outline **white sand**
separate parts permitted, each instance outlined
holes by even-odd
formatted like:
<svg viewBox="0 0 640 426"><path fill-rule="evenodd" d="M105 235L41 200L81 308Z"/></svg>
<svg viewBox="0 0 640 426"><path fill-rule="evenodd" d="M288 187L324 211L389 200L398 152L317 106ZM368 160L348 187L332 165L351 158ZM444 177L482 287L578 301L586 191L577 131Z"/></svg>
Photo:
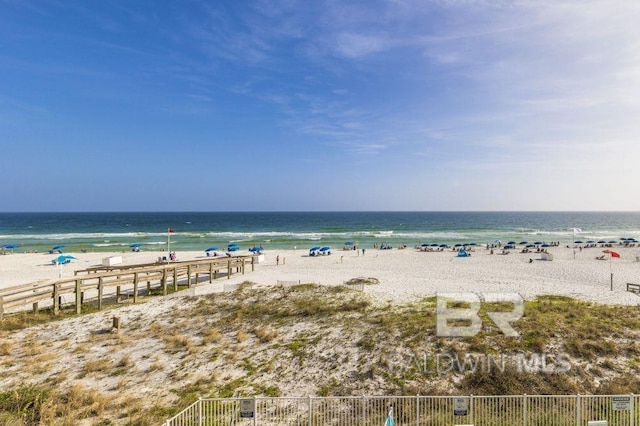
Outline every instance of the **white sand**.
<svg viewBox="0 0 640 426"><path fill-rule="evenodd" d="M368 249L365 254L353 251L335 251L331 256L309 257L307 250L266 250L264 263L257 265L255 271L216 280L212 285L202 285L196 293L220 290L225 283L233 284L248 280L263 285L274 285L279 280L336 285L357 277L373 277L379 279L380 284L367 286L365 291L378 295L381 301L405 301L442 292L492 292L501 291L518 292L527 299L544 294L564 295L607 304L640 304L640 297L625 290L627 282L640 283L640 263L635 260L640 254L640 248L615 247L622 257L611 262L594 259L602 253L602 248L590 248L577 251L574 259L573 250L563 247L549 248L554 257L553 261L542 261L537 253L522 254L513 249L509 255L491 254L483 248L477 248L469 258L457 258L452 251L436 252L421 252L412 248L387 250ZM70 253L78 259L60 267L50 264L54 254L13 254L0 256L0 288L41 280L54 279L61 273L63 277L72 276L75 270L100 264L103 258L112 255L122 256L124 265L151 262L166 253L157 252L121 253ZM178 260L187 260L205 257L203 252L178 252ZM610 290L610 273L614 273L614 291ZM280 264L276 266L276 256L280 256Z"/></svg>

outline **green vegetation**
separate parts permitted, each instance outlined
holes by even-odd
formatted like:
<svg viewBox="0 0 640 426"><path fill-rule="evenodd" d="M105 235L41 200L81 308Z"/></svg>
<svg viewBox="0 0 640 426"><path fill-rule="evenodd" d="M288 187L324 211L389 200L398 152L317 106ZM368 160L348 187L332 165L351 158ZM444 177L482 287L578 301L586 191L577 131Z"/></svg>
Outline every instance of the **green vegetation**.
<svg viewBox="0 0 640 426"><path fill-rule="evenodd" d="M68 424L65 419L110 419L99 424L158 424L199 397L264 396L298 395L299 388L316 395L409 394L613 394L636 392L640 384L640 308L636 306L603 306L562 297L546 296L525 303L525 315L513 325L521 336L508 338L492 323L486 312L513 308L503 303L484 305L479 313L483 320L483 331L470 338L441 338L436 336L435 297L400 305L379 303L365 294L342 286L330 287L307 284L286 288L257 288L244 282L236 291L182 299L177 307L150 318L139 314L125 324L120 335L94 332L85 340L60 345L73 360L68 376L62 370L39 382L37 376L54 368L58 358L47 356L48 334L22 329L27 337L12 339L17 330L53 319L45 313L6 317L0 341L1 366L13 368L22 365L37 375L10 390L0 393L0 424ZM128 388L147 381L163 387L164 398L149 406L148 398ZM111 387L101 392L81 387L80 380L90 383L112 380ZM562 353L569 357L567 371L553 370L562 363ZM108 356L90 354L96 347L103 347ZM134 350L139 342L145 349L142 359ZM548 371L537 368L542 356ZM502 356L509 360L503 368L498 368Z"/></svg>

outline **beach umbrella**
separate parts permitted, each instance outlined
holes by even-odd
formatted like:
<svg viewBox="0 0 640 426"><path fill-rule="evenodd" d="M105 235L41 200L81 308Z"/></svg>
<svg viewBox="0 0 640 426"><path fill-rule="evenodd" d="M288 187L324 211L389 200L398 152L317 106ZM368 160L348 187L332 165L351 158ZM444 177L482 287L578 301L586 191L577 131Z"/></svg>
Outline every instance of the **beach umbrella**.
<svg viewBox="0 0 640 426"><path fill-rule="evenodd" d="M134 243L136 244L132 244L128 247L133 248L137 248L141 247L142 244L138 243Z"/></svg>
<svg viewBox="0 0 640 426"><path fill-rule="evenodd" d="M533 243L535 244L533 245L539 245L543 244L543 242L538 241Z"/></svg>
<svg viewBox="0 0 640 426"><path fill-rule="evenodd" d="M218 249L218 247L213 246L208 248L204 251L206 252L219 250Z"/></svg>
<svg viewBox="0 0 640 426"><path fill-rule="evenodd" d="M607 242L610 244L615 244L618 242L615 240L611 240Z"/></svg>
<svg viewBox="0 0 640 426"><path fill-rule="evenodd" d="M51 249L54 250L62 250L60 249L67 247L64 245L59 245L55 246Z"/></svg>
<svg viewBox="0 0 640 426"><path fill-rule="evenodd" d="M607 250L603 250L603 253L609 254L612 258L615 257L615 258L619 258L621 257L620 254L612 250L606 249Z"/></svg>
<svg viewBox="0 0 640 426"><path fill-rule="evenodd" d="M548 244L545 244L541 245L541 247L545 248L552 247Z"/></svg>
<svg viewBox="0 0 640 426"><path fill-rule="evenodd" d="M421 247L429 247L429 244L428 243L425 243L421 244Z"/></svg>
<svg viewBox="0 0 640 426"><path fill-rule="evenodd" d="M575 241L574 243L579 244L583 244L583 241L577 240L579 241Z"/></svg>
<svg viewBox="0 0 640 426"><path fill-rule="evenodd" d="M471 243L470 243L465 244L471 246L475 246L478 244L473 242Z"/></svg>
<svg viewBox="0 0 640 426"><path fill-rule="evenodd" d="M455 247L460 247L465 246L463 244L459 243L458 243L453 246Z"/></svg>
<svg viewBox="0 0 640 426"><path fill-rule="evenodd" d="M346 245L353 245L353 242L351 241L347 241L343 244Z"/></svg>
<svg viewBox="0 0 640 426"><path fill-rule="evenodd" d="M439 247L443 248L447 248L450 247L446 244L440 244Z"/></svg>
<svg viewBox="0 0 640 426"><path fill-rule="evenodd" d="M438 244L437 243L433 243L429 246L434 247L438 247Z"/></svg>
<svg viewBox="0 0 640 426"><path fill-rule="evenodd" d="M517 244L516 243L515 241L510 241L506 244L513 245Z"/></svg>
<svg viewBox="0 0 640 426"><path fill-rule="evenodd" d="M521 241L520 243L521 245L525 245L529 243L526 241Z"/></svg>
<svg viewBox="0 0 640 426"><path fill-rule="evenodd" d="M8 244L0 247L1 249L6 250L13 250L18 248L21 246L14 244Z"/></svg>
<svg viewBox="0 0 640 426"><path fill-rule="evenodd" d="M593 240L589 240L585 243L589 244L593 244L596 242Z"/></svg>
<svg viewBox="0 0 640 426"><path fill-rule="evenodd" d="M533 248L536 246L533 244L530 244L526 245L526 248Z"/></svg>
<svg viewBox="0 0 640 426"><path fill-rule="evenodd" d="M61 255L51 261L53 262L52 263L64 264L69 262L69 261L73 259L78 259L73 256L69 255Z"/></svg>
<svg viewBox="0 0 640 426"><path fill-rule="evenodd" d="M602 240L600 240L596 243L601 244L606 244L606 241Z"/></svg>

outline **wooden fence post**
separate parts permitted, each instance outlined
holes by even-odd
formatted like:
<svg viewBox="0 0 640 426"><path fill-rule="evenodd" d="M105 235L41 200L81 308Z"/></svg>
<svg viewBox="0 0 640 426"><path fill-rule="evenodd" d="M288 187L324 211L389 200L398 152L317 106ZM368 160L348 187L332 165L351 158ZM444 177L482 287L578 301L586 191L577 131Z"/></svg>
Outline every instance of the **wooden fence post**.
<svg viewBox="0 0 640 426"><path fill-rule="evenodd" d="M134 305L137 301L138 287L138 278L139 274L138 272L134 272L134 281L133 300Z"/></svg>
<svg viewBox="0 0 640 426"><path fill-rule="evenodd" d="M81 284L82 280L78 279L75 283L76 308L76 314L81 314L82 310L82 299Z"/></svg>
<svg viewBox="0 0 640 426"><path fill-rule="evenodd" d="M231 277L232 269L231 260L228 260L227 271L227 278L230 279Z"/></svg>
<svg viewBox="0 0 640 426"><path fill-rule="evenodd" d="M102 310L102 306L103 300L102 302L103 296L103 278L101 277L99 277L98 282L98 309L101 310Z"/></svg>
<svg viewBox="0 0 640 426"><path fill-rule="evenodd" d="M177 266L174 265L173 268L173 279L174 291L178 291L178 281Z"/></svg>
<svg viewBox="0 0 640 426"><path fill-rule="evenodd" d="M162 281L163 295L165 295L165 297L168 293L167 284L167 274L166 267L163 271Z"/></svg>
<svg viewBox="0 0 640 426"><path fill-rule="evenodd" d="M60 308L60 301L59 297L58 284L54 282L53 287L53 297L54 315L58 315Z"/></svg>

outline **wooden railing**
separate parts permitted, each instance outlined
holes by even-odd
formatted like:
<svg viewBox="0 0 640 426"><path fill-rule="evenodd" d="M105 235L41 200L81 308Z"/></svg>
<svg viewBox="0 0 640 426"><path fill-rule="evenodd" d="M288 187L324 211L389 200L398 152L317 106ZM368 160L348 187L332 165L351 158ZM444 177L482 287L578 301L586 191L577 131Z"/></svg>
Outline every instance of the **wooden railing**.
<svg viewBox="0 0 640 426"><path fill-rule="evenodd" d="M87 295L96 294L98 309L102 309L106 290L115 288L115 301L119 302L123 296L132 296L134 304L140 295L140 286L146 284L146 293L150 295L152 288L160 288L165 296L171 285L176 292L179 284L190 287L198 283L203 275L208 276L210 283L226 272L227 279L231 277L233 271L244 274L246 265L250 263L252 272L255 267L256 257L251 255L201 259L189 261L101 267L93 267L76 271L74 277L41 281L0 289L0 316L13 311L25 310L30 304L34 312L38 311L41 302L51 301L54 314L58 314L62 305L62 296L73 294L76 313L80 314Z"/></svg>
<svg viewBox="0 0 640 426"><path fill-rule="evenodd" d="M636 293L636 294L640 295L640 284L628 283L627 284L626 290L630 292Z"/></svg>

